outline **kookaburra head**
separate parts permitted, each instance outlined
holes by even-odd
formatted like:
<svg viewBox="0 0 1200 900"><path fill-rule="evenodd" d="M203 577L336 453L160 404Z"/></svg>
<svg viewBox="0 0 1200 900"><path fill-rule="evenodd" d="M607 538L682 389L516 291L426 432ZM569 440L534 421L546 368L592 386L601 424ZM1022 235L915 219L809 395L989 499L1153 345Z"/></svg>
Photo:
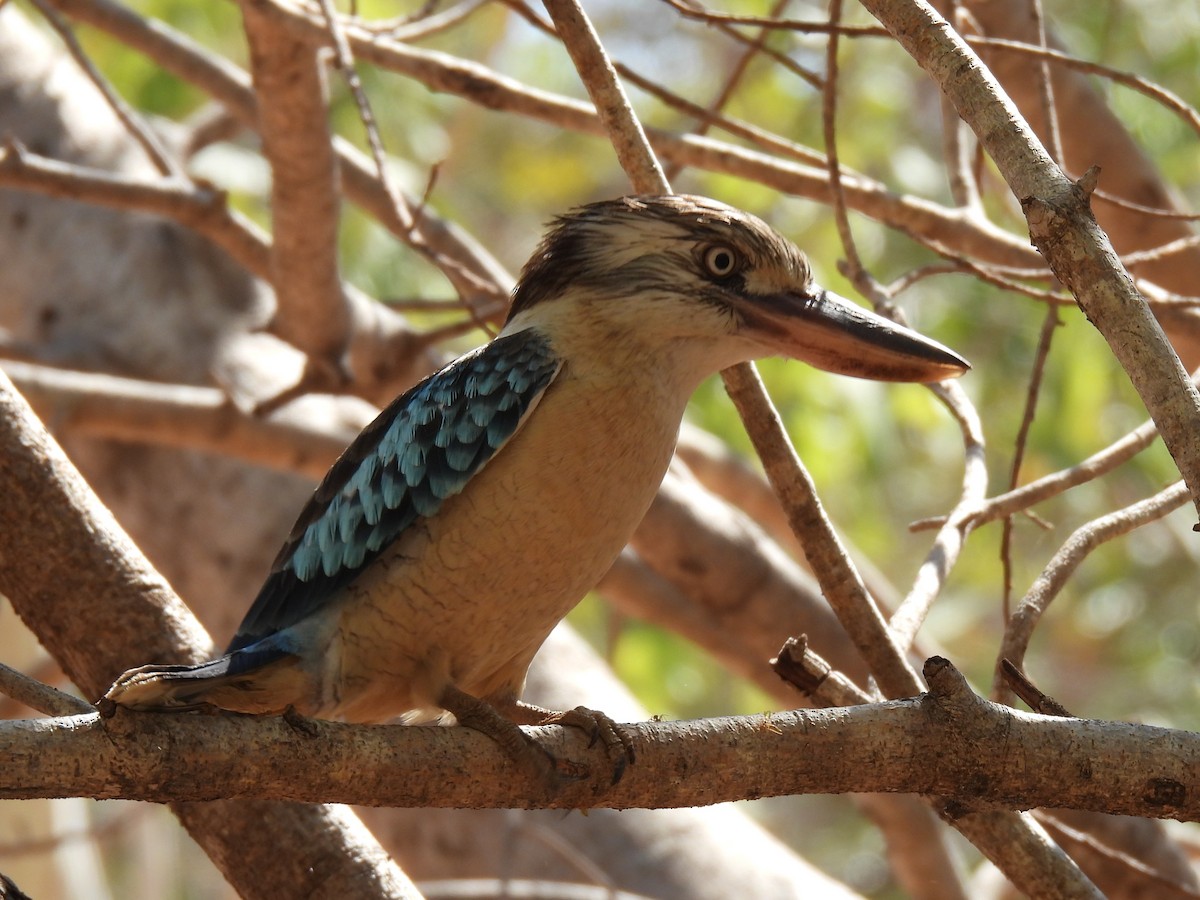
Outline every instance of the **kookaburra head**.
<svg viewBox="0 0 1200 900"><path fill-rule="evenodd" d="M557 345L576 340L592 352L643 352L646 365L675 352L690 358L703 376L741 361L773 355L790 356L831 372L878 380L926 382L959 376L970 366L952 350L821 288L814 282L806 255L757 217L705 197L675 195L625 198L592 204L557 219L522 271L505 331L533 322L554 336Z"/></svg>

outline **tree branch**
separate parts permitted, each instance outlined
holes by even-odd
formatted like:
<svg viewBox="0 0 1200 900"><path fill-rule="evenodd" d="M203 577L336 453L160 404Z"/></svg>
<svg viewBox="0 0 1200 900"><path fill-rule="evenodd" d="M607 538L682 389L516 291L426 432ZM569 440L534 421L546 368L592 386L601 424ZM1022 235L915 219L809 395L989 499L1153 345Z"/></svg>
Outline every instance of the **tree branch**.
<svg viewBox="0 0 1200 900"><path fill-rule="evenodd" d="M1146 406L1190 490L1194 505L1200 510L1200 393L1189 379L1174 350L1093 217L1089 205L1090 183L1073 184L1052 160L996 80L954 29L922 0L862 0L864 4L949 97L962 117L973 129L1025 211L1031 237L1057 277L1071 290L1082 310L1103 335Z"/></svg>
<svg viewBox="0 0 1200 900"><path fill-rule="evenodd" d="M954 382L932 386L931 390L939 397L954 416L962 431L964 447L964 465L960 498L943 523L917 573L912 587L888 622L901 647L910 651L920 629L960 554L970 532L976 524L975 514L987 493L988 477L983 427L976 410L961 386Z"/></svg>
<svg viewBox="0 0 1200 900"><path fill-rule="evenodd" d="M3 359L0 365L44 419L54 422L56 427L94 436L220 453L283 471L302 473L319 480L355 434L351 429L335 434L301 424L294 424L282 415L263 417L241 411L221 389L135 380L96 373L75 372Z"/></svg>
<svg viewBox="0 0 1200 900"><path fill-rule="evenodd" d="M94 494L4 375L0 372L0 485L6 500L0 507L0 591L87 696L98 696L129 663L146 660L199 661L213 652L207 635ZM331 896L334 888L368 897L412 897L416 892L403 874L348 811L271 803L225 803L176 805L175 813L243 897L273 898L282 894ZM304 862L289 868L272 864L285 855ZM312 871L320 871L326 881L313 885Z"/></svg>
<svg viewBox="0 0 1200 900"><path fill-rule="evenodd" d="M517 114L582 133L605 136L604 127L591 105L526 85L473 61L436 51L408 46L348 24L347 35L358 59L413 78L432 90L452 94L489 109ZM844 182L848 206L907 233L959 249L963 254L996 263L1039 268L1044 261L1021 240L998 227L959 210L949 210L930 201L894 193L878 182L848 171ZM660 160L750 179L778 190L827 203L829 192L827 172L822 168L784 160L702 136L676 134L648 127L645 134ZM278 18L279 24L309 35L312 40L325 41L319 17L269 0L240 0Z"/></svg>
<svg viewBox="0 0 1200 900"><path fill-rule="evenodd" d="M1133 815L1200 821L1200 794L1189 789L1200 760L1200 735L1149 726L1025 714L977 697L947 660L935 657L925 665L931 691L916 698L862 706L670 723L639 723L623 726L632 737L639 761L615 787L604 777L561 783L550 790L522 771L489 738L465 728L359 725L306 720L300 725L283 718L118 712L110 719L91 716L0 723L0 752L12 762L0 772L0 796L12 798L71 795L158 801L267 798L370 805L550 808L655 808L702 805L750 797L807 793L910 792L943 797L959 810L1055 805ZM550 726L528 730L545 748L603 774L609 767L603 747L588 747L588 736L577 729Z"/></svg>
<svg viewBox="0 0 1200 900"><path fill-rule="evenodd" d="M252 4L243 6L244 26L248 42L263 153L271 167L271 205L273 225L271 280L276 292L277 308L272 327L279 336L306 352L315 363L341 371L350 338L350 316L347 301L343 298L336 256L339 210L338 173L329 130L324 73L314 46L277 27L274 18L261 15Z"/></svg>
<svg viewBox="0 0 1200 900"><path fill-rule="evenodd" d="M1158 520L1186 503L1189 495L1184 482L1177 482L1155 495L1096 519L1075 530L1046 566L1015 610L1008 622L997 656L995 691L1009 698L1012 693L1002 686L999 661L1006 658L1021 667L1032 634L1046 609L1062 589L1075 570L1096 547L1152 521Z"/></svg>
<svg viewBox="0 0 1200 900"><path fill-rule="evenodd" d="M270 246L268 237L252 222L228 206L224 192L184 181L168 179L154 181L50 159L28 152L17 141L10 140L0 147L0 185L38 192L45 195L121 209L158 215L188 226L224 250L250 272L263 278L267 277Z"/></svg>

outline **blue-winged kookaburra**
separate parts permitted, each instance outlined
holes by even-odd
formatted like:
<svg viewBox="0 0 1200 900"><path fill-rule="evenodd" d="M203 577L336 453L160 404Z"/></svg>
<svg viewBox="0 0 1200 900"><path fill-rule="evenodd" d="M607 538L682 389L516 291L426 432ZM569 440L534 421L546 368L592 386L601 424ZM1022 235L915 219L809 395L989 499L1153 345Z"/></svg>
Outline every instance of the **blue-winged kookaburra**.
<svg viewBox="0 0 1200 900"><path fill-rule="evenodd" d="M106 695L117 705L145 709L209 706L246 713L285 712L362 722L435 717L444 711L497 739L514 757L530 756L532 745L516 725L563 721L600 732L622 768L628 745L604 716L584 710L555 714L519 702L527 668L549 632L606 572L646 512L671 459L685 406L702 379L730 365L771 354L792 357L832 372L880 380L928 382L961 375L969 366L951 350L823 290L813 282L805 256L760 220L716 201L690 196L627 197L583 207L556 220L522 272L506 324L492 342L455 360L393 401L340 457L306 506L224 657L197 666L146 666L123 674Z"/></svg>

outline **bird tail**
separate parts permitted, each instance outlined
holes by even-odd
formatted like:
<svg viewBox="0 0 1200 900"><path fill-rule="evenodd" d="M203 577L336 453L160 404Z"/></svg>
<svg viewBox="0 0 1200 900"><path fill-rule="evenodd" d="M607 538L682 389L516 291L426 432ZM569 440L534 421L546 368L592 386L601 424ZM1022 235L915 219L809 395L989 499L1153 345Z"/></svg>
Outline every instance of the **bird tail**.
<svg viewBox="0 0 1200 900"><path fill-rule="evenodd" d="M281 713L290 706L300 709L308 692L298 658L292 654L255 652L254 648L246 648L206 663L194 665L148 665L132 669L119 676L105 694L104 699L116 705L132 709L158 711L216 708L242 713L259 714Z"/></svg>
<svg viewBox="0 0 1200 900"><path fill-rule="evenodd" d="M228 658L224 657L215 661L197 665L148 665L128 670L116 679L105 695L105 699L124 707L142 710L184 709L197 708L204 705L203 695L217 683L224 683L228 677Z"/></svg>

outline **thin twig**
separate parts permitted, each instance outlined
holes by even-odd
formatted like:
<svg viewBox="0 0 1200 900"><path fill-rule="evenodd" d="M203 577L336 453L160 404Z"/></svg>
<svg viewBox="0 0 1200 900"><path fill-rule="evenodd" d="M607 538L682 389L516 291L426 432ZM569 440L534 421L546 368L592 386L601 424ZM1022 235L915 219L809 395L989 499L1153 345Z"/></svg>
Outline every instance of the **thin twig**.
<svg viewBox="0 0 1200 900"><path fill-rule="evenodd" d="M1003 290L1043 302L1060 306L1075 305L1074 299L1065 292L1038 289L999 274L1002 268L976 264L972 260L949 253L941 248L946 254L946 262L931 264L911 270L883 287L883 293L887 296L896 296L909 288L918 281L935 275L952 274L970 275L985 283L993 285ZM1044 273L1030 273L1029 277L1051 277L1048 271Z"/></svg>
<svg viewBox="0 0 1200 900"><path fill-rule="evenodd" d="M1097 188L1093 194L1093 200L1099 200L1125 210L1149 217L1181 221L1200 221L1200 213L1192 213L1171 209L1166 209L1146 206L1126 199Z"/></svg>
<svg viewBox="0 0 1200 900"><path fill-rule="evenodd" d="M355 66L354 56L340 18L333 6L332 0L318 0L334 50L335 65L342 73L358 111L360 120L363 125L379 182L392 203L397 215L404 224L407 232L412 233L416 227L415 217L397 189L388 171L385 150L370 103L364 91Z"/></svg>
<svg viewBox="0 0 1200 900"><path fill-rule="evenodd" d="M94 712L94 707L85 701L45 683L36 680L15 669L0 662L0 693L30 708L50 716L69 716Z"/></svg>
<svg viewBox="0 0 1200 900"><path fill-rule="evenodd" d="M402 237L408 245L435 263L460 292L460 306L466 310L471 320L471 326L492 333L486 318L475 303L467 302L467 298L478 293L494 294L496 285L479 278L477 274L450 258L442 257L427 241L421 227L426 218L427 200L433 185L432 175L419 207L414 210L394 182L387 164L387 155L372 108L358 75L352 50L341 18L333 7L332 0L318 0L333 47L335 64L342 74L356 105L367 139L374 165L374 174L402 230Z"/></svg>
<svg viewBox="0 0 1200 900"><path fill-rule="evenodd" d="M960 385L944 383L930 386L930 390L947 406L962 429L965 448L962 493L918 571L912 587L890 619L888 629L896 646L907 653L958 557L971 526L970 513L986 494L987 480L982 422ZM837 152L836 115L838 73L837 50L839 31L831 27L828 40L826 85L823 94L822 116L834 213L846 258L844 271L859 290L872 299L877 310L903 323L904 318L878 283L862 265L850 227ZM841 0L830 2L830 25L837 25L841 14Z"/></svg>
<svg viewBox="0 0 1200 900"><path fill-rule="evenodd" d="M1043 55L1039 60L1039 70L1038 87L1050 155L1055 160L1060 162L1065 161L1050 69L1050 60ZM1031 0L1030 10L1038 36L1038 46L1044 49L1048 48L1044 11L1041 0Z"/></svg>
<svg viewBox="0 0 1200 900"><path fill-rule="evenodd" d="M686 17L703 20L705 24L734 41L748 46L754 43L755 39L746 35L718 15L709 14L692 0L689 5L670 0L665 1ZM822 85L822 79L818 74L798 64L786 54L774 50L768 47L763 47L759 50L783 70L795 74L813 88L820 89ZM757 24L769 31L773 29L773 20L760 20L759 22L745 24Z"/></svg>
<svg viewBox="0 0 1200 900"><path fill-rule="evenodd" d="M716 127L765 151L815 165L825 165L824 156L820 153L753 124L727 116L714 109L704 107L669 89L653 79L643 75L620 61L613 60L613 67L623 79L659 100L668 107L698 120L707 126ZM503 0L507 5L519 14L534 27L551 36L558 37L553 25L545 21L519 0ZM680 169L688 165L687 160L678 160L671 164ZM757 52L766 54L769 48L755 44ZM816 79L815 87L820 87L821 79ZM698 129L695 134L703 134L706 129Z"/></svg>
<svg viewBox="0 0 1200 900"><path fill-rule="evenodd" d="M718 94L705 111L706 115L700 118L692 133L698 134L706 134L717 115L728 104L749 68L750 64L763 50L772 30L764 26L740 55L726 78ZM777 0L768 15L772 18L778 17L786 8L790 0ZM668 182L675 181L683 167L677 163L666 168L666 175Z"/></svg>
<svg viewBox="0 0 1200 900"><path fill-rule="evenodd" d="M1142 263L1159 261L1171 255L1189 250L1200 245L1200 235L1195 235L1180 238L1157 247L1139 251L1134 251L1121 255L1122 262L1127 265L1137 265Z"/></svg>
<svg viewBox="0 0 1200 900"><path fill-rule="evenodd" d="M1075 301L1069 294L1059 291L1037 289L999 274L1003 267L985 265L951 252L939 244L922 241L927 247L943 255L949 262L943 266L933 265L914 270L886 286L885 291L889 296L893 296L908 288L913 282L929 274L937 274L954 271L969 275L1003 290L1043 302L1062 306L1075 306ZM1052 275L1048 270L1044 272L1026 270L1025 277L1050 279Z"/></svg>
<svg viewBox="0 0 1200 900"><path fill-rule="evenodd" d="M115 115L138 145L142 147L153 166L164 176L174 179L185 179L185 173L157 136L141 117L120 95L94 65L76 37L73 28L46 0L32 0L33 4L59 36L72 57L103 97Z"/></svg>
<svg viewBox="0 0 1200 900"><path fill-rule="evenodd" d="M1111 471L1148 447L1159 437L1153 421L1147 421L1109 446L1071 467L1048 475L1026 485L993 498L980 505L973 515L974 527L1025 511L1034 505L1061 494L1072 488L1093 480ZM911 526L912 530L921 530L926 527L937 527L941 520L927 520Z"/></svg>
<svg viewBox="0 0 1200 900"><path fill-rule="evenodd" d="M353 53L342 18L337 13L331 0L318 0L329 39L333 47L335 64L342 73L356 105L367 139L374 167L374 176L390 207L388 219L395 218L399 224L400 236L411 247L436 265L461 294L460 306L467 312L475 326L488 333L494 333L476 303L470 302L470 298L482 294L484 299L495 296L502 289L495 279L482 278L477 266L465 265L454 257L442 255L426 238L422 226L428 220L426 216L428 194L434 184L432 175L419 206L415 209L396 185L387 164L387 155L372 108L358 76ZM402 40L411 38L393 31L393 39ZM424 36L432 31L419 30L414 35Z"/></svg>
<svg viewBox="0 0 1200 900"><path fill-rule="evenodd" d="M911 649L935 599L939 596L951 569L957 562L967 537L975 525L975 513L987 492L988 476L983 427L977 411L958 382L942 382L928 387L953 415L960 428L964 444L964 466L959 499L943 523L917 573L912 587L890 619L889 625L897 643L906 651Z"/></svg>
<svg viewBox="0 0 1200 900"><path fill-rule="evenodd" d="M1009 491L1015 490L1020 481L1020 474L1029 435L1035 415L1042 382L1054 333L1060 323L1057 306L1048 305L1035 354L1035 358L1021 421L1016 438L1008 486ZM1012 579L1011 541L1013 525L1012 516L1003 519L1000 551L1003 573L1003 620L1007 622L1010 615Z"/></svg>
<svg viewBox="0 0 1200 900"><path fill-rule="evenodd" d="M1111 80L1152 98L1184 120L1194 130L1200 133L1200 112L1174 93L1144 78L1107 66L1078 58L1052 48L1002 38L965 34L962 39L977 47L988 47L1027 55ZM715 13L691 8L678 0L664 0L683 15L710 23L753 25L782 30L792 30L810 33L835 33L851 37L890 37L885 29L875 27L849 27L817 22L805 22L750 16L740 16Z"/></svg>
<svg viewBox="0 0 1200 900"><path fill-rule="evenodd" d="M1190 127L1200 135L1200 113L1176 94L1144 78L1104 65L1075 57L1058 50L1007 39L973 35L966 35L963 40L976 47L987 47L1029 56L1114 81L1153 99L1182 119Z"/></svg>
<svg viewBox="0 0 1200 900"><path fill-rule="evenodd" d="M717 128L735 137L741 138L761 150L814 165L825 165L823 154L742 120L733 118L692 102L633 70L621 63L617 62L613 64L621 76L635 86L659 100L665 105L684 114L697 119L703 124ZM686 159L678 159L672 165L682 169L689 164Z"/></svg>
<svg viewBox="0 0 1200 900"><path fill-rule="evenodd" d="M826 48L826 73L822 97L822 125L833 212L850 279L858 287L864 280L865 270L861 262L849 223L838 153L836 126L839 33L836 27L840 21L842 5L841 0L831 0L829 7L830 27Z"/></svg>
<svg viewBox="0 0 1200 900"><path fill-rule="evenodd" d="M1163 517L1186 504L1191 497L1185 482L1179 481L1149 498L1095 519L1075 530L1055 554L1032 585L1008 622L997 657L997 672L993 686L993 694L1004 703L1009 695L999 670L1000 661L1006 658L1021 668L1033 632L1050 603L1056 598L1070 577L1091 552L1104 543Z"/></svg>
<svg viewBox="0 0 1200 900"><path fill-rule="evenodd" d="M876 26L846 26L839 23L836 16L831 15L828 22L779 19L772 16L767 17L719 13L715 13L699 8L699 4L693 3L689 6L679 0L663 0L669 5L685 16L711 24L718 23L757 26L769 29L793 31L814 34L881 37L888 37L888 33L883 29Z"/></svg>

